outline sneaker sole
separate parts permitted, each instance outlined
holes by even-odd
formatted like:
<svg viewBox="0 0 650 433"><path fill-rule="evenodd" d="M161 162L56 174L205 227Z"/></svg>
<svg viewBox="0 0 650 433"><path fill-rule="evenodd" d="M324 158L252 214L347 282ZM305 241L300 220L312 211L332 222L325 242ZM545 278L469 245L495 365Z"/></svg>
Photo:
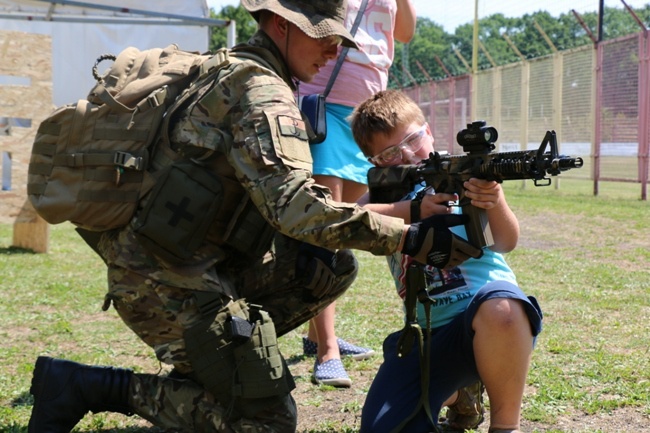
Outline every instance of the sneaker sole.
<svg viewBox="0 0 650 433"><path fill-rule="evenodd" d="M347 388L351 387L352 381L349 379L340 378L328 379L319 380L312 376L312 382L317 385L326 385L336 387L347 387Z"/></svg>
<svg viewBox="0 0 650 433"><path fill-rule="evenodd" d="M370 351L364 353L356 354L341 354L342 357L344 357L352 359L356 361L358 361L368 359L374 356L375 355L375 351L374 350L370 350Z"/></svg>

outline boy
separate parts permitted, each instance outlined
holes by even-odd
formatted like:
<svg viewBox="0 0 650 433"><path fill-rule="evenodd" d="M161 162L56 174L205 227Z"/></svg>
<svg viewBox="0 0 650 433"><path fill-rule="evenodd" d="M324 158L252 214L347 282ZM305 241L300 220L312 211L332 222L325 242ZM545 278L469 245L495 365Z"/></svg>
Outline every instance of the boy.
<svg viewBox="0 0 650 433"><path fill-rule="evenodd" d="M525 382L536 335L541 331L542 313L535 298L526 296L516 284L516 278L501 254L515 249L519 232L517 219L508 206L501 185L492 181L471 179L463 185L473 205L486 210L495 242L479 259L471 259L452 269L439 270L430 266L422 267L428 287L436 286L436 294L431 296L431 341L424 345L429 348L429 407L435 421L442 406L455 405L463 388L482 380L490 399L490 433L519 432L521 407ZM356 108L351 117L352 130L356 141L371 163L377 166L418 163L432 152L434 139L419 107L403 93L392 89L374 95ZM431 428L426 412L422 409L407 421L408 416L420 402L421 390L420 358L417 343L404 357L399 357L397 348L400 331L387 336L383 346L384 360L371 386L362 412L361 433L391 432L400 425L403 432L430 432ZM419 187L399 204L378 204L364 203L366 208L404 218L406 222L435 214L456 212L448 205L458 199L452 194L424 195L418 214L412 208L411 201ZM401 298L406 296L405 275L413 260L397 252L387 259ZM417 318L421 327L426 327L424 305L418 302ZM463 227L451 229L460 237L466 237Z"/></svg>

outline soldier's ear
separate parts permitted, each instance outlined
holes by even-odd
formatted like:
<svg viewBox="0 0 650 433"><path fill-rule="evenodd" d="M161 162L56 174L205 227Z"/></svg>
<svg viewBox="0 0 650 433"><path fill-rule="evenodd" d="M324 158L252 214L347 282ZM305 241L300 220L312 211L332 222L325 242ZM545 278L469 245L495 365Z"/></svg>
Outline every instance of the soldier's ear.
<svg viewBox="0 0 650 433"><path fill-rule="evenodd" d="M275 31L278 36L283 37L287 37L291 23L283 17L274 13L273 22L273 26Z"/></svg>

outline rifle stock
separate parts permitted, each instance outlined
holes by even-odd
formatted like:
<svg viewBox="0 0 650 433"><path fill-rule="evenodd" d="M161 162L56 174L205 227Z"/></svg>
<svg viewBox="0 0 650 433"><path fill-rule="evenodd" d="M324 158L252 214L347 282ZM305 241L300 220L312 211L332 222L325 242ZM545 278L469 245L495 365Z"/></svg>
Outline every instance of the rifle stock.
<svg viewBox="0 0 650 433"><path fill-rule="evenodd" d="M500 183L507 180L530 179L534 181L535 186L546 186L551 184L550 176L556 176L566 170L583 167L583 158L559 155L555 131L547 131L543 140L538 149L504 152L491 152L495 147L491 139L484 142L476 139L476 135L469 135L466 131L473 131L479 126L485 126L484 122L480 121L472 124L458 134L459 142L467 153L463 155L443 155L437 152L430 154L429 158L416 165L400 165L388 167L372 167L368 173L369 198L371 203L391 203L401 200L420 183L433 188L436 192L457 194L462 213L468 215L468 221L465 226L469 242L478 247L491 246L493 242L486 211L471 205L471 200L465 196L463 183L471 178L477 178L496 181ZM472 142L461 142L461 137L472 137ZM493 132L492 137L496 140L496 130L490 128Z"/></svg>

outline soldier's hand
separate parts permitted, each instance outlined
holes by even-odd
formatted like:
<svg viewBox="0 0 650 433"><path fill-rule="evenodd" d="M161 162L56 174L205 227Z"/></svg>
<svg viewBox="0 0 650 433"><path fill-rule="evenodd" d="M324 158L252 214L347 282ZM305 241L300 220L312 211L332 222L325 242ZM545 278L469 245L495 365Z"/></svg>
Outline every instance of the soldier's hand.
<svg viewBox="0 0 650 433"><path fill-rule="evenodd" d="M402 252L413 257L416 261L442 269L456 266L470 258L480 258L483 253L482 249L475 247L450 231L449 227L460 225L465 222L466 216L457 214L449 214L445 215L434 215L410 226L406 235Z"/></svg>

